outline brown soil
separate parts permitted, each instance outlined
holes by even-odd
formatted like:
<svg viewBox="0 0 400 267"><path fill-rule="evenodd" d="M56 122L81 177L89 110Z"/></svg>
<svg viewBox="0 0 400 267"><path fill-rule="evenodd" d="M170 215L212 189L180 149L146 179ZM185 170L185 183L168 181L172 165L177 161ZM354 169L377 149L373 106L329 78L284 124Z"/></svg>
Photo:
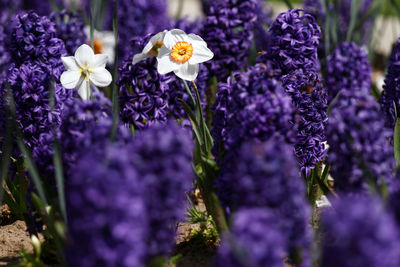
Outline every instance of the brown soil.
<svg viewBox="0 0 400 267"><path fill-rule="evenodd" d="M11 266L15 265L20 257L18 252L23 249L27 252L32 253L33 249L31 243L29 234L26 230L26 226L24 222L18 220L11 224L5 225L0 225L0 266Z"/></svg>

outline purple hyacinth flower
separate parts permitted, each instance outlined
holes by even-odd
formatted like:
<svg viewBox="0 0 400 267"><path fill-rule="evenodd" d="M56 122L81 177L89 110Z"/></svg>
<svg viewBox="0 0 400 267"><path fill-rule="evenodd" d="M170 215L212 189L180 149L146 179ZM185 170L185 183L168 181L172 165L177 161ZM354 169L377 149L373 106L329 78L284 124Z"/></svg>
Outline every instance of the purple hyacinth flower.
<svg viewBox="0 0 400 267"><path fill-rule="evenodd" d="M147 258L166 254L171 250L174 244L175 230L175 224L185 216L185 193L192 189L192 184L194 180L194 174L191 163L192 157L193 142L188 131L182 128L172 121L166 124L154 125L145 130L138 132L133 143L129 157L145 187L146 193L146 198L145 203L149 221L149 226L148 251Z"/></svg>
<svg viewBox="0 0 400 267"><path fill-rule="evenodd" d="M274 267L278 267L283 265L283 258L285 254L285 240L284 235L280 230L277 223L277 219L269 209L263 208L250 208L248 209L243 209L235 213L233 220L233 224L230 233L223 236L213 264L216 267L220 266L233 267L244 267L248 266L257 267L267 266Z"/></svg>
<svg viewBox="0 0 400 267"><path fill-rule="evenodd" d="M206 64L212 74L216 76L219 81L224 81L233 71L237 71L246 66L249 50L252 46L253 32L257 19L257 15L259 11L258 0L243 0L239 1L233 0L218 0L216 1L210 1L207 6L206 15L206 19L204 23L202 36L207 43L209 48L214 54L213 60Z"/></svg>
<svg viewBox="0 0 400 267"><path fill-rule="evenodd" d="M131 152L128 147L105 143L100 154L89 150L81 157L73 169L66 185L66 194L68 214L69 235L70 239L66 252L67 260L70 265L83 266L139 266L145 266L145 256L147 252L146 241L148 237L148 224L146 208L144 201L144 190L142 179L130 162Z"/></svg>
<svg viewBox="0 0 400 267"><path fill-rule="evenodd" d="M318 61L317 52L321 35L321 31L313 16L300 9L295 9L279 14L278 16L272 24L269 30L271 37L269 48L262 57L262 61L270 60L277 69L281 69L283 75L299 69L318 71L320 67L320 65Z"/></svg>
<svg viewBox="0 0 400 267"><path fill-rule="evenodd" d="M336 96L338 92L345 90L352 90L359 89L370 91L371 85L371 77L372 71L367 54L362 48L353 43L345 43L347 42L341 44L328 56L326 66L326 84L328 92L329 100L330 101Z"/></svg>
<svg viewBox="0 0 400 267"><path fill-rule="evenodd" d="M325 131L325 127L327 120L327 94L323 87L318 73L312 71L304 72L301 68L289 74L285 75L281 78L282 82L287 94L291 96L293 105L294 105L296 114L295 118L297 127L297 132L295 144L295 151L301 170L307 177L311 170L315 167L317 163L323 160L326 154L326 149L324 143L326 140Z"/></svg>
<svg viewBox="0 0 400 267"><path fill-rule="evenodd" d="M292 147L284 142L281 138L272 138L263 143L255 142L246 143L241 146L237 153L230 153L226 155L225 160L221 167L220 177L215 182L216 192L223 205L228 208L233 212L239 209L249 207L262 207L269 208L276 217L281 230L285 235L286 245L285 250L288 254L293 262L302 261L301 266L309 266L310 262L309 250L312 242L312 231L308 224L309 219L311 214L311 210L305 198L305 187L298 173ZM297 250L300 255L295 255Z"/></svg>
<svg viewBox="0 0 400 267"><path fill-rule="evenodd" d="M335 267L339 266L348 267L381 267L379 266L392 267L399 266L400 262L400 251L399 232L392 216L385 211L380 200L373 197L352 197L348 196L340 198L333 202L333 210L325 210L322 217L322 257L321 266L328 267Z"/></svg>
<svg viewBox="0 0 400 267"><path fill-rule="evenodd" d="M213 150L214 155L220 160L220 152L227 151L239 146L243 141L255 139L265 141L276 133L279 133L284 136L289 140L293 139L294 133L292 121L293 111L290 97L286 95L280 83L269 75L271 70L264 64L258 64L253 67L250 67L247 72L235 72L232 77L228 78L227 83L220 83L214 107L213 127L211 133L214 139L215 144Z"/></svg>
<svg viewBox="0 0 400 267"><path fill-rule="evenodd" d="M385 79L385 83L383 87L383 91L380 97L379 102L382 110L384 114L385 122L385 126L391 129L394 129L396 121L399 115L400 107L400 82L398 78L400 73L400 64L399 66L400 58L400 38L399 38L393 49L389 60L389 64L387 73ZM397 111L397 118L396 115L396 109Z"/></svg>
<svg viewBox="0 0 400 267"><path fill-rule="evenodd" d="M83 20L79 14L70 12L65 10L53 13L52 13L50 17L51 21L55 23L56 27L56 37L64 41L68 56L69 55L73 55L78 47L83 44L87 42L88 38L85 33Z"/></svg>
<svg viewBox="0 0 400 267"><path fill-rule="evenodd" d="M390 142L391 132L384 127L384 119L379 109L379 105L366 89L351 88L351 91L342 91L337 99L333 104L326 129L327 140L330 147L327 161L331 166L331 174L335 181L336 190L342 192L367 192L369 183L380 188L385 184L390 192L397 191L398 184L393 177L392 172L395 168L394 163L393 148Z"/></svg>

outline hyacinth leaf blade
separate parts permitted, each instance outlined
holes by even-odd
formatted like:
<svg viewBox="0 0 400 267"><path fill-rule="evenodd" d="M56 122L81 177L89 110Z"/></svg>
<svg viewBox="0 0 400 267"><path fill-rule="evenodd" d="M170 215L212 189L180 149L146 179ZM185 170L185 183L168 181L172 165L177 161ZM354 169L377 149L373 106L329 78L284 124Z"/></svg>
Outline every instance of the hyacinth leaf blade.
<svg viewBox="0 0 400 267"><path fill-rule="evenodd" d="M393 141L394 147L394 154L396 161L396 167L399 168L400 166L400 122L398 118L397 117L394 131Z"/></svg>
<svg viewBox="0 0 400 267"><path fill-rule="evenodd" d="M398 17L400 18L400 7L396 1L394 0L390 0L391 5L392 5L395 12Z"/></svg>
<svg viewBox="0 0 400 267"><path fill-rule="evenodd" d="M199 129L195 116L192 111L190 107L186 102L181 99L178 99L178 100L182 105L184 109L187 114L192 126L192 129L195 135L197 141L199 145L202 145L202 140L201 136L199 132Z"/></svg>
<svg viewBox="0 0 400 267"><path fill-rule="evenodd" d="M32 192L31 198L37 210L41 211L41 214L44 221L52 238L53 238L58 256L61 261L61 266L66 266L66 260L64 252L64 248L63 243L65 239L65 230L65 226L60 226L65 224L53 218L53 212L51 212L51 206L50 209L41 201L40 197L33 193Z"/></svg>
<svg viewBox="0 0 400 267"><path fill-rule="evenodd" d="M114 62L113 77L113 81L111 85L112 99L112 103L113 119L112 123L111 140L114 140L116 135L118 125L119 113L119 106L118 95L119 93L117 89L116 82L118 78L118 47L119 46L115 45L114 50ZM113 28L115 44L119 43L118 42L118 15L117 11L118 5L118 0L116 0L114 5L113 20Z"/></svg>
<svg viewBox="0 0 400 267"><path fill-rule="evenodd" d="M346 42L350 42L352 39L352 37L356 22L358 18L358 16L357 18L360 9L361 3L361 1L359 0L353 0L351 3L351 15L349 27L346 36Z"/></svg>
<svg viewBox="0 0 400 267"><path fill-rule="evenodd" d="M59 207L62 215L65 222L67 222L67 216L65 200L64 181L64 175L62 159L60 148L59 141L57 137L56 129L57 128L53 127L53 161L55 172L56 183L59 202ZM50 101L51 115L54 111L55 100L54 89L54 81L51 81L49 86L50 94L50 98L49 103Z"/></svg>

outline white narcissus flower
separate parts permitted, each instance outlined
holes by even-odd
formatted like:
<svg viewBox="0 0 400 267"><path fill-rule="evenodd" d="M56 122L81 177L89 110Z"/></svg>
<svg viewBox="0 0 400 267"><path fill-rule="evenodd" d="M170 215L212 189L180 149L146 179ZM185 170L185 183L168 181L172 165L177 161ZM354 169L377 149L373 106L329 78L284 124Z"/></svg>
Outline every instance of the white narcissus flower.
<svg viewBox="0 0 400 267"><path fill-rule="evenodd" d="M163 45L158 52L157 58L158 64L158 72L161 74L166 74L172 71L180 78L185 80L192 81L196 79L199 69L199 64L207 61L213 58L214 54L207 46L206 42L198 35L192 34L187 35L184 31L178 29L174 29L165 33Z"/></svg>
<svg viewBox="0 0 400 267"><path fill-rule="evenodd" d="M165 30L162 32L160 32L153 36L146 45L140 54L138 54L134 55L132 64L134 65L141 61L151 57L155 57L157 56L160 49L164 44L163 43L164 38L167 31Z"/></svg>
<svg viewBox="0 0 400 267"><path fill-rule="evenodd" d="M114 63L115 53L115 40L114 33L111 31L100 31L94 30L93 32L93 36L94 42L93 40L95 54L104 54L108 56L108 58L107 63L111 65ZM90 40L90 27L87 26L83 29L86 35ZM92 41L88 40L88 44Z"/></svg>
<svg viewBox="0 0 400 267"><path fill-rule="evenodd" d="M109 71L105 68L107 60L107 55L101 54L95 54L91 47L83 43L76 51L74 56L63 57L61 58L64 65L67 70L61 74L60 80L63 87L67 89L78 89L78 92L82 99L90 99L90 84L91 84L97 87L104 87L109 85L112 81L112 77Z"/></svg>

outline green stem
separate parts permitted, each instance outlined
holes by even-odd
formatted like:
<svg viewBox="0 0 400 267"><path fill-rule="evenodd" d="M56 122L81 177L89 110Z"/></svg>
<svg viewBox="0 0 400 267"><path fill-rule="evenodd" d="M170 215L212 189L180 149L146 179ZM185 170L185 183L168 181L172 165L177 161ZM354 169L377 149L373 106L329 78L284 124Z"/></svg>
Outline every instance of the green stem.
<svg viewBox="0 0 400 267"><path fill-rule="evenodd" d="M201 167L201 171L197 172L200 191L207 210L207 213L212 216L216 224L217 230L220 234L228 230L228 225L225 217L225 213L213 189L213 183L217 176L218 168L211 154L212 140L207 126L204 117L198 88L192 80L192 85L195 92L195 96L194 98L185 80L184 82L186 90L190 98L194 105L195 115L190 110L185 110L190 118L194 128L200 127L200 131L196 134L200 136L196 140L196 151L200 152L198 156L194 158L196 163Z"/></svg>

